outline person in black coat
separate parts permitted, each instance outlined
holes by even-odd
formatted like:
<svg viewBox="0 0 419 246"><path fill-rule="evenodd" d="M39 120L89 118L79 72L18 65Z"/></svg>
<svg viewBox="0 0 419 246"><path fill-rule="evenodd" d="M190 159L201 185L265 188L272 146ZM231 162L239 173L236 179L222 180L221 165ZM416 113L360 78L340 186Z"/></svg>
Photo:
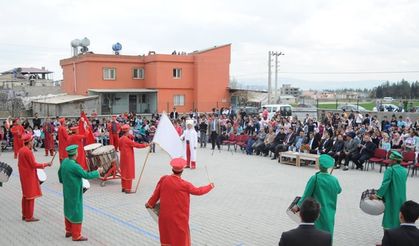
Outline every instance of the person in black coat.
<svg viewBox="0 0 419 246"><path fill-rule="evenodd" d="M307 198L309 199L305 199L301 206L300 211L300 215L302 223L295 229L282 233L281 238L279 242L279 246L302 246L306 245L315 246L332 246L332 237L330 233L320 230L316 229L314 225L315 220L318 218L320 211L320 206L318 202L311 198Z"/></svg>
<svg viewBox="0 0 419 246"><path fill-rule="evenodd" d="M270 151L274 153L274 157L271 159L274 160L277 158L277 154L276 150L278 147L278 146L282 144L286 136L285 131L283 127L281 127L280 130L275 137L274 140L270 146Z"/></svg>
<svg viewBox="0 0 419 246"><path fill-rule="evenodd" d="M369 134L365 134L363 138L363 142L359 145L360 149L359 154L355 155L354 155L352 160L356 166L356 169L360 169L363 170L363 163L373 156L374 154L374 152L377 146L371 141L371 138Z"/></svg>
<svg viewBox="0 0 419 246"><path fill-rule="evenodd" d="M317 138L316 139L315 134L314 132L310 132L306 142L304 143L307 144L308 144L310 149L309 148L309 153L313 154L317 154L317 153L319 146L319 142Z"/></svg>
<svg viewBox="0 0 419 246"><path fill-rule="evenodd" d="M325 154L329 153L333 146L333 141L330 137L330 133L327 131L325 131L324 134L324 140L323 138L320 144L319 149L320 154Z"/></svg>
<svg viewBox="0 0 419 246"><path fill-rule="evenodd" d="M344 158L344 153L343 151L344 147L344 143L343 136L340 134L339 134L333 146L328 154L335 159L335 167L336 169L340 168L342 159Z"/></svg>
<svg viewBox="0 0 419 246"><path fill-rule="evenodd" d="M384 235L382 241L382 246L415 246L419 245L419 230L416 226L415 223L419 216L419 204L413 201L407 201L400 207L400 220L401 224L399 228L392 229L384 231Z"/></svg>

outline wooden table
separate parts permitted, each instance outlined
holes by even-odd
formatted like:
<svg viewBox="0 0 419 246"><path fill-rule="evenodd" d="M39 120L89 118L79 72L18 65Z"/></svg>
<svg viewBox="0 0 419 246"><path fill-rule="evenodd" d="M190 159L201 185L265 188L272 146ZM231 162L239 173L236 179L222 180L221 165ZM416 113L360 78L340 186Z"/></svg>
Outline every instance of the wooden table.
<svg viewBox="0 0 419 246"><path fill-rule="evenodd" d="M281 163L290 165L294 165L298 167L300 166L300 163L299 154L300 153L291 151L287 151L285 152L281 152L279 153L279 157L278 162Z"/></svg>
<svg viewBox="0 0 419 246"><path fill-rule="evenodd" d="M320 155L307 153L302 153L290 151L285 151L287 152L283 152L279 153L279 157L278 162L281 163L290 165L294 165L298 167L302 166L301 165L301 161L313 161L315 162L315 166L318 170L319 163L319 159Z"/></svg>

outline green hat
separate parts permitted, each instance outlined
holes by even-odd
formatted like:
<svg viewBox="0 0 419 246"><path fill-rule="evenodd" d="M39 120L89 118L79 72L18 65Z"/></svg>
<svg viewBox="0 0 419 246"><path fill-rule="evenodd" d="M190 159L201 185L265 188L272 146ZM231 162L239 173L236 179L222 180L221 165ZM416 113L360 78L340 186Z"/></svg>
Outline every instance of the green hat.
<svg viewBox="0 0 419 246"><path fill-rule="evenodd" d="M401 161L403 160L403 156L397 151L392 151L389 157L391 160Z"/></svg>
<svg viewBox="0 0 419 246"><path fill-rule="evenodd" d="M326 169L331 167L335 165L334 164L335 160L329 155L327 154L323 154L321 155L320 155L319 159L320 167L322 168L326 168Z"/></svg>
<svg viewBox="0 0 419 246"><path fill-rule="evenodd" d="M78 145L71 145L65 148L67 149L65 149L67 152L69 156L73 156L77 153Z"/></svg>

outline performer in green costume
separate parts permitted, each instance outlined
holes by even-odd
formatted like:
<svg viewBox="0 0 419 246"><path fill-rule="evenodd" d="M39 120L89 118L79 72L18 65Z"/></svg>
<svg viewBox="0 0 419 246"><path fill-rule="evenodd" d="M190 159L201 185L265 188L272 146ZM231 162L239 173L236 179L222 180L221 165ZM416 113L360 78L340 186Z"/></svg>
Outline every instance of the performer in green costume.
<svg viewBox="0 0 419 246"><path fill-rule="evenodd" d="M99 173L102 173L103 168L99 166L98 170L91 172L86 172L76 161L78 153L77 151L78 145L71 145L66 148L68 154L68 158L64 159L58 172L59 180L63 185L64 207L66 237L72 237L73 241L87 241L87 238L82 236L81 232L83 217L83 195L82 178L87 179L92 179L99 178Z"/></svg>
<svg viewBox="0 0 419 246"><path fill-rule="evenodd" d="M296 207L293 208L294 212L299 211L299 207L303 202L306 198L311 197L320 203L321 207L320 214L319 218L315 222L315 228L326 231L333 235L337 200L337 195L341 193L342 190L338 181L336 177L328 173L328 168L334 167L334 159L330 156L326 154L322 154L319 159L320 167L320 171L318 172L310 178L307 184L303 195L299 201Z"/></svg>
<svg viewBox="0 0 419 246"><path fill-rule="evenodd" d="M382 222L383 229L389 229L396 228L400 226L399 215L400 209L402 205L406 200L406 186L407 178L408 174L406 168L402 167L400 164L403 158L401 154L396 151L391 151L390 158L392 161L389 168L385 171L383 180L381 186L378 191L376 195L372 195L370 199L380 199L384 200L385 206L384 214Z"/></svg>

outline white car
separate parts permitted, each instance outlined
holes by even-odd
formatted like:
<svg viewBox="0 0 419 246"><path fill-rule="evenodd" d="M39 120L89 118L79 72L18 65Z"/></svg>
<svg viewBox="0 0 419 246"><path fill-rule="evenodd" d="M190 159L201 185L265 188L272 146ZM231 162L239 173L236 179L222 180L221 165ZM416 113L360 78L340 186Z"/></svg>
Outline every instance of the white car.
<svg viewBox="0 0 419 246"><path fill-rule="evenodd" d="M382 104L379 111L389 112L404 112L404 110L399 108L399 107L393 104ZM377 112L378 111L377 107L374 107L373 110L375 112Z"/></svg>

